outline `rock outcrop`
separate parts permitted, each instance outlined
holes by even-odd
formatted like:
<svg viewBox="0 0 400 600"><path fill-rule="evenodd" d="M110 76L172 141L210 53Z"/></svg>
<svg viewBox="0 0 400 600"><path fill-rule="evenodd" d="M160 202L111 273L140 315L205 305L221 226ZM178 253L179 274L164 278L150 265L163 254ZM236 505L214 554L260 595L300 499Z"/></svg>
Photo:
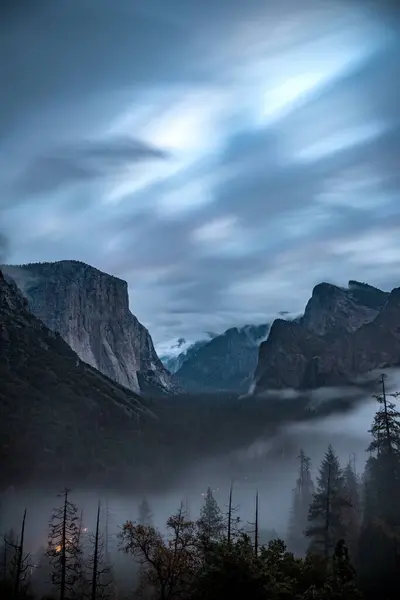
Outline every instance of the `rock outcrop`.
<svg viewBox="0 0 400 600"><path fill-rule="evenodd" d="M327 283L320 283L314 287L311 298L308 302L301 322L303 326L320 336L332 332L336 335L357 330L361 326L372 321L383 307L389 294L369 285L354 281L350 281L347 288L340 287Z"/></svg>
<svg viewBox="0 0 400 600"><path fill-rule="evenodd" d="M258 351L261 341L265 339L269 330L269 324L249 325L239 328L235 327L227 330L224 334L216 336L200 348L189 358L182 365L175 375L176 379L184 389L192 391L213 391L220 390L240 392L247 391L252 380L257 363Z"/></svg>
<svg viewBox="0 0 400 600"><path fill-rule="evenodd" d="M172 392L174 388L168 371L164 368L155 351L151 337L148 331L129 310L129 301L127 283L119 278L107 274L82 262L74 261L62 261L51 263L38 263L19 266L4 266L4 270L15 282L27 299L31 312L53 331L58 332L81 359L120 384L136 392L143 390L150 391Z"/></svg>
<svg viewBox="0 0 400 600"><path fill-rule="evenodd" d="M127 468L134 455L139 425L149 420L153 422L154 416L140 396L113 381L82 361L66 342L29 311L26 300L14 285L9 283L0 270L0 486L32 481L36 478L60 478L59 485L94 474Z"/></svg>
<svg viewBox="0 0 400 600"><path fill-rule="evenodd" d="M364 284L350 281L348 289L339 288L330 284L320 284L314 288L312 297L307 305L304 317L297 323L281 320L274 321L268 339L261 344L255 377L254 392L258 393L268 390L289 387L296 389L305 389L346 384L372 370L400 365L400 289L394 289L390 294Z"/></svg>

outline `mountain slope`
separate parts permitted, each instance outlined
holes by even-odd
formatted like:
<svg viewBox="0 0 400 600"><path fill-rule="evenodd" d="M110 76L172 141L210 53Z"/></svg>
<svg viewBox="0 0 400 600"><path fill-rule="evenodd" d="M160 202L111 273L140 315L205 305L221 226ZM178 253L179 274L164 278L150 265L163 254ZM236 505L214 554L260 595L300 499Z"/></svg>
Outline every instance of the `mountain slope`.
<svg viewBox="0 0 400 600"><path fill-rule="evenodd" d="M173 387L169 373L164 367L156 354L151 337L148 331L129 310L129 301L127 285L125 281L102 272L97 269L78 261L61 261L53 263L39 263L20 266L4 266L3 270L14 279L18 286L28 299L30 310L53 331L59 333L81 359L122 385L134 391L149 390L172 391Z"/></svg>
<svg viewBox="0 0 400 600"><path fill-rule="evenodd" d="M327 284L321 284L314 289L312 298L308 304L304 316L298 324L277 319L273 324L268 339L261 344L257 368L255 374L255 394L265 390L286 388L305 389L345 384L370 371L400 364L400 289L394 289L390 294L367 285L350 282L348 290Z"/></svg>
<svg viewBox="0 0 400 600"><path fill-rule="evenodd" d="M77 355L59 335L54 333L29 312L27 302L16 286L7 281L0 270L0 474L0 483L26 481L39 478L58 477L63 478L84 477L94 472L117 471L133 461L135 440L140 422L152 421L155 417L139 396L111 380L80 360Z"/></svg>
<svg viewBox="0 0 400 600"><path fill-rule="evenodd" d="M267 335L270 326L266 325L250 325L239 328L228 329L224 334L216 336L205 345L198 349L195 354L183 363L175 376L184 389L196 391L200 390L207 391L223 390L241 392L247 391L252 380L257 361L259 344Z"/></svg>
<svg viewBox="0 0 400 600"><path fill-rule="evenodd" d="M192 359L197 353L200 348L206 345L209 341L209 339L205 340L199 340L189 345L186 349L182 351L177 354L166 354L160 357L162 362L168 371L174 374L179 370L186 361Z"/></svg>

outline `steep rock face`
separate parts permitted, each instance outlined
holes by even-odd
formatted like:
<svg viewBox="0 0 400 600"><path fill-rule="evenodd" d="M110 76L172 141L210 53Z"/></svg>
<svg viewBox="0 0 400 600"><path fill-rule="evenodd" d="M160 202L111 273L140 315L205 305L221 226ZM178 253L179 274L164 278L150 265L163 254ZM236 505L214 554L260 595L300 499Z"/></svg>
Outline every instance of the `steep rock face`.
<svg viewBox="0 0 400 600"><path fill-rule="evenodd" d="M256 371L254 391L258 393L268 389L278 389L291 386L296 389L310 389L324 386L345 384L353 380L358 376L377 369L400 365L400 289L396 288L390 294L385 293L385 302L373 320L363 324L365 303L360 309L360 326L356 328L357 318L354 312L349 315L346 326L345 314L341 319L337 330L332 325L325 335L319 335L304 326L304 319L298 324L281 321L274 321L268 340L260 346L258 366ZM368 289L366 302L371 297ZM375 298L380 301L378 293Z"/></svg>
<svg viewBox="0 0 400 600"><path fill-rule="evenodd" d="M149 332L130 311L127 286L126 282L78 261L61 261L53 263L42 263L19 266L5 266L5 271L15 282L28 299L30 310L52 330L59 333L81 359L122 385L137 392L144 388L148 389L157 388L168 391L173 389L169 373L163 366L156 353Z"/></svg>
<svg viewBox="0 0 400 600"><path fill-rule="evenodd" d="M278 389L287 387L292 388L298 388L302 386L305 372L308 364L315 356L319 356L324 350L325 346L324 340L295 322L286 321L281 319L276 319L273 323L267 339L260 345L258 362L254 377L257 392L267 388Z"/></svg>
<svg viewBox="0 0 400 600"><path fill-rule="evenodd" d="M374 287L354 281L350 281L347 289L327 283L321 283L314 287L311 298L307 304L304 315L301 321L302 325L320 336L332 332L336 335L354 331L363 325L370 322L375 318L386 302L388 294Z"/></svg>
<svg viewBox="0 0 400 600"><path fill-rule="evenodd" d="M65 486L64 477L77 478L124 467L132 460L139 423L155 419L144 400L131 391L119 385L79 359L77 355L61 337L48 328L28 310L27 301L14 285L10 284L0 272L0 485L33 480L36 476L45 478L59 476Z"/></svg>
<svg viewBox="0 0 400 600"><path fill-rule="evenodd" d="M230 328L223 334L215 337L196 351L194 355L184 362L175 375L178 382L187 390L226 390L242 392L247 390L252 380L254 371L257 365L258 349L261 342L268 335L269 325L248 325L241 328Z"/></svg>

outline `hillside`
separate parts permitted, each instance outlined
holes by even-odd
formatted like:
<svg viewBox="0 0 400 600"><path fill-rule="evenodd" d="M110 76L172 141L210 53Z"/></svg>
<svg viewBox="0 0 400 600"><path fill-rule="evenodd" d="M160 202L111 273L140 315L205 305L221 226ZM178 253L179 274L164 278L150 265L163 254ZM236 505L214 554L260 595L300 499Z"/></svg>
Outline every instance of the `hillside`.
<svg viewBox="0 0 400 600"><path fill-rule="evenodd" d="M90 474L123 470L134 458L133 449L140 424L153 419L154 415L138 395L117 384L81 360L60 335L54 333L29 312L27 301L12 282L7 282L0 270L0 406L1 410L0 429L0 483L45 479L52 476L67 481L74 477L83 478Z"/></svg>

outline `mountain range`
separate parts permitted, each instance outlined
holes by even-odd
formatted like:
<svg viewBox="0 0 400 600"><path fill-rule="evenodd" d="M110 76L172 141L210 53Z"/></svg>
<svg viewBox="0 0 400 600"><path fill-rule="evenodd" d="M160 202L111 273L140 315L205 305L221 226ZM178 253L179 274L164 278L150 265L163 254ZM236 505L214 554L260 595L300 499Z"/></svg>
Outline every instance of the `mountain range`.
<svg viewBox="0 0 400 600"><path fill-rule="evenodd" d="M266 390L289 388L304 390L319 387L345 384L370 370L398 365L400 361L398 322L400 317L396 307L397 288L390 293L353 280L343 287L324 282L315 286L302 316L291 320L285 313L271 324L251 325L230 328L222 334L207 334L208 338L188 345L184 339L178 340L172 356L163 356L164 365L157 355L149 332L130 311L127 282L78 261L55 262L2 267L5 275L18 289L31 313L53 332L58 334L85 364L89 365L125 388L140 395L173 394L181 392L210 392L261 393Z"/></svg>

